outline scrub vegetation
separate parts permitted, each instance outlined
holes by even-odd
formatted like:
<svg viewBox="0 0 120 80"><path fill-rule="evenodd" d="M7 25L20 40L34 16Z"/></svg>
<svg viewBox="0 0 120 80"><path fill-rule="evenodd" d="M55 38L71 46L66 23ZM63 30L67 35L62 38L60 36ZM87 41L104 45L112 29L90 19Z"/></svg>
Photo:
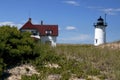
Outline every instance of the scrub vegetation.
<svg viewBox="0 0 120 80"><path fill-rule="evenodd" d="M46 45L39 43L34 42L34 40L30 38L29 39L30 33L20 33L15 27L3 26L1 27L0 28L0 72L0 76L1 78L4 76L3 73L6 69L12 66L12 67L16 67L18 65L22 64L26 64L33 65L40 74L38 75L34 74L36 75L29 76L23 75L21 79L24 80L50 80L50 77L53 76L57 79L55 80L70 80L79 79L92 80L96 80L95 78L97 78L97 80L105 80L105 79L112 80L120 80L120 48L114 49L108 46L100 46L96 47L92 45L68 44L58 44L56 48L54 48L48 45ZM28 69L25 70L29 71ZM54 80L56 79L51 79Z"/></svg>

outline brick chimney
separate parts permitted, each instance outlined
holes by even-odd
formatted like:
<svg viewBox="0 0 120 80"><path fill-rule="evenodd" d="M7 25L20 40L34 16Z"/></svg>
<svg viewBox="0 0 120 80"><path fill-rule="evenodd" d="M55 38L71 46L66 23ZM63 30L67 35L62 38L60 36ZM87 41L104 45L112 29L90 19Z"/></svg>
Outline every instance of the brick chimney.
<svg viewBox="0 0 120 80"><path fill-rule="evenodd" d="M32 20L30 17L28 21L31 22Z"/></svg>
<svg viewBox="0 0 120 80"><path fill-rule="evenodd" d="M43 21L41 19L41 25L43 25Z"/></svg>

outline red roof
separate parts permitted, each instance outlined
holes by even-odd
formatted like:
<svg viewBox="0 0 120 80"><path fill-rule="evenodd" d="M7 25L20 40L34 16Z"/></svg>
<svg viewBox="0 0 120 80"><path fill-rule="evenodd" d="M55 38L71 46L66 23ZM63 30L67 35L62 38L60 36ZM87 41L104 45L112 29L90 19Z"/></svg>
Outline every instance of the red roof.
<svg viewBox="0 0 120 80"><path fill-rule="evenodd" d="M28 22L25 23L20 29L20 30L27 29L36 29L40 34L40 36L45 36L46 35L46 31L52 31L51 36L58 36L58 25L44 25L42 21L41 20L41 24L40 25L32 24L31 19L30 17L28 21Z"/></svg>

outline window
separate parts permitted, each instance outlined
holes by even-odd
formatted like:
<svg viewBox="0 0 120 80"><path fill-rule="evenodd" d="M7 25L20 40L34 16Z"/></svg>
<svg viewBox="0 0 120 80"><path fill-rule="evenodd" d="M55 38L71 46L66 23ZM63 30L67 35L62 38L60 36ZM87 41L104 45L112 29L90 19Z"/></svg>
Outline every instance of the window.
<svg viewBox="0 0 120 80"><path fill-rule="evenodd" d="M46 32L45 30L46 35L48 36L52 34L52 31L51 30L47 30Z"/></svg>
<svg viewBox="0 0 120 80"><path fill-rule="evenodd" d="M97 44L98 40L98 39L95 39Z"/></svg>
<svg viewBox="0 0 120 80"><path fill-rule="evenodd" d="M31 31L32 33L32 35L37 35L37 31Z"/></svg>

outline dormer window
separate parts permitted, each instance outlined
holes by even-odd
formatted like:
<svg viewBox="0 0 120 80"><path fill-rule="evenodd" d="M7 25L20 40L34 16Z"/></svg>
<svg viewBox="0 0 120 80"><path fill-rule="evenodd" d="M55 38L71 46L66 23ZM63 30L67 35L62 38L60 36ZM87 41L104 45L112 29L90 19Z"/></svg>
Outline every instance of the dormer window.
<svg viewBox="0 0 120 80"><path fill-rule="evenodd" d="M52 34L52 31L51 30L47 30L46 32L45 30L46 35L48 36Z"/></svg>

